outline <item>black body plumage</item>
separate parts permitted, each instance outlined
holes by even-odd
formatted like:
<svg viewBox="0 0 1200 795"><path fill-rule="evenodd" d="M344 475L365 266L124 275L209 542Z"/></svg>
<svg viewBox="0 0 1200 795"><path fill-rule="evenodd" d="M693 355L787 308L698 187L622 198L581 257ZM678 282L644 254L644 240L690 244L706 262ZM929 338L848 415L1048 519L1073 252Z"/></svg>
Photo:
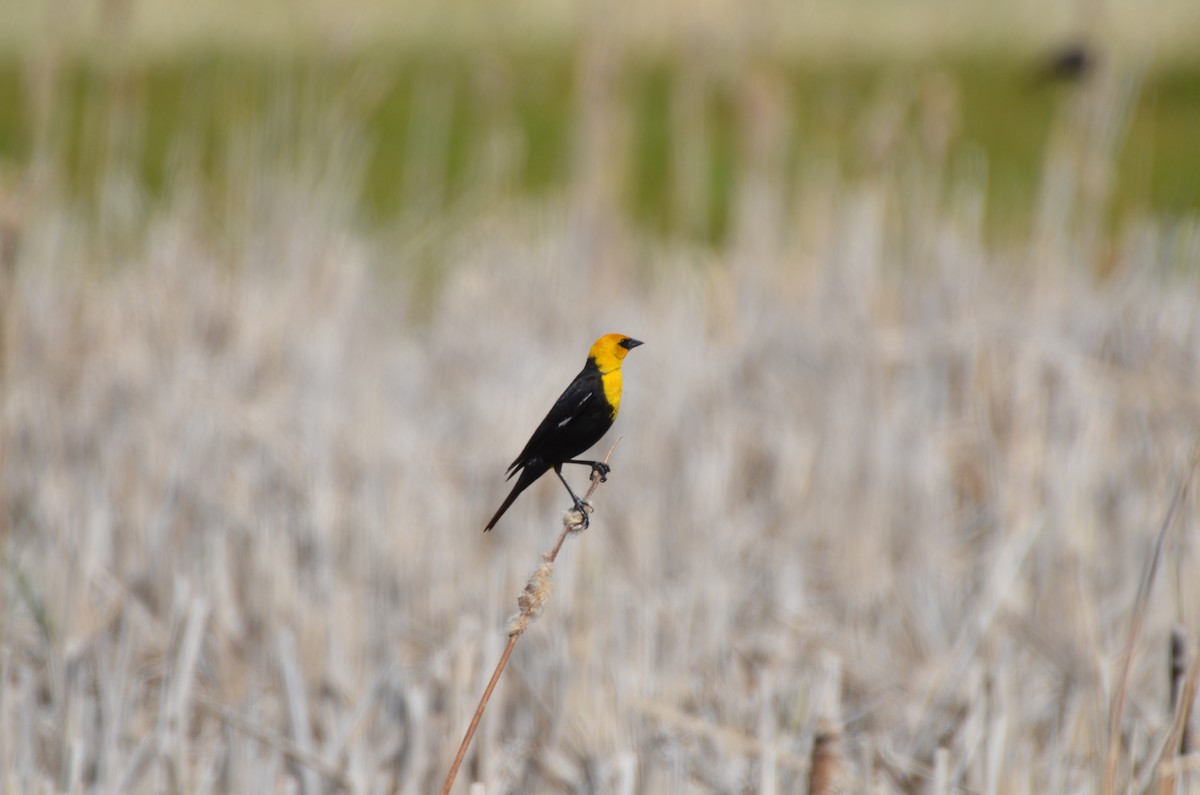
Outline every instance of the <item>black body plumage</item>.
<svg viewBox="0 0 1200 795"><path fill-rule="evenodd" d="M615 410L606 397L601 372L594 358L589 357L585 366L557 400L535 431L521 452L508 468L508 478L518 475L517 482L484 530L491 530L520 493L551 469L558 470L562 464L587 450L600 440L613 424Z"/></svg>

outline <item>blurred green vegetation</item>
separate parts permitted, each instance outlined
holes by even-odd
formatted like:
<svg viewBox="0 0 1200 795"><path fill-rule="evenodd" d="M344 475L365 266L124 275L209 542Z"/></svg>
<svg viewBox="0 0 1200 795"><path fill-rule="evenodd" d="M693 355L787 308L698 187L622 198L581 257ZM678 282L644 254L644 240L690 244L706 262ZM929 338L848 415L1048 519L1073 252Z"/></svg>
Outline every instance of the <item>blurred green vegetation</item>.
<svg viewBox="0 0 1200 795"><path fill-rule="evenodd" d="M47 89L36 89L28 60L0 60L0 162L19 167L40 152L69 196L86 203L114 168L132 172L149 196L168 193L176 176L184 171L223 189L241 173L228 156L251 131L265 141L275 157L301 159L346 134L362 160L356 208L368 224L387 223L419 200L436 210L481 197L485 201L546 196L571 188L584 102L577 50L529 47L521 51L438 51L311 56L212 51L126 65L79 59L65 66ZM933 63L789 62L730 63L698 56L674 57L660 55L621 60L609 87L614 125L627 138L613 156L625 209L644 229L719 242L728 231L731 196L745 168L754 113L776 113L783 139L768 164L789 185L809 167L833 167L852 179L920 157L939 166L942 180L955 179L957 157L965 152L985 155L989 222L1005 227L1024 222L1033 204L1051 130L1078 86L1035 85L1028 61L990 57ZM1173 64L1144 76L1117 164L1113 214L1147 211L1171 215L1200 208L1200 65ZM755 110L756 87L765 84L768 108ZM504 152L499 169L488 165L493 151ZM681 180L679 170L695 168L699 179Z"/></svg>

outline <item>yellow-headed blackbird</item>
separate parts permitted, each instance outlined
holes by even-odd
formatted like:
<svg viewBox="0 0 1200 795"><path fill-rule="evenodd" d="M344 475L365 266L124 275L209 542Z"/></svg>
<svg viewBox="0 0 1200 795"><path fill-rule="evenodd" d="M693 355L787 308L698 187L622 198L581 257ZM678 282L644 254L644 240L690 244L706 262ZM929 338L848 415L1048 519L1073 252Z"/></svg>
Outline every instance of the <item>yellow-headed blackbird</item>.
<svg viewBox="0 0 1200 795"><path fill-rule="evenodd" d="M591 348L585 366L558 399L521 452L508 469L509 480L519 471L520 475L514 487L485 528L485 532L493 528L518 495L552 468L570 494L586 525L589 518L583 502L571 489L561 474L562 464L577 464L589 466L604 479L609 471L608 465L598 461L573 459L596 443L613 424L619 409L622 387L621 362L630 350L644 343L621 334L609 334L599 338Z"/></svg>

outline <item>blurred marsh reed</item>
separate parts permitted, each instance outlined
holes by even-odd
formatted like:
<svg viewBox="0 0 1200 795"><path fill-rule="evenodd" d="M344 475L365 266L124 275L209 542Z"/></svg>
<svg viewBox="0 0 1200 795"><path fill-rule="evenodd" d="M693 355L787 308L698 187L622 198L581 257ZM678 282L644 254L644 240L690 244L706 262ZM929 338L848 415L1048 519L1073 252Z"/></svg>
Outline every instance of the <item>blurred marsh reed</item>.
<svg viewBox="0 0 1200 795"><path fill-rule="evenodd" d="M1197 666L1196 485L1185 491L1169 525L1135 645L1129 646L1135 599L1172 494L1191 479L1200 405L1200 225L1194 215L1132 214L1112 224L1115 184L1094 173L1118 160L1140 79L1135 73L1091 82L1062 114L1046 141L1033 222L998 234L986 224L993 161L961 138L962 93L946 74L888 85L846 127L801 126L780 73L699 53L679 66L663 99L664 223L656 230L630 219L639 195L635 128L646 120L621 99L621 49L585 41L574 60L577 104L564 137L564 186L529 196L511 187L534 156L517 114L496 113L473 157L457 150L443 74L421 73L397 182L407 198L383 224L364 222L360 200L373 178L365 113L386 94L370 68L330 107L319 69L305 85L270 93L271 111L206 149L181 129L159 190L143 187L134 143L105 148L86 202L63 176L72 126L51 108L38 157L2 185L3 327L0 444L0 789L6 792L431 792L443 777L503 643L515 597L565 507L555 483L533 488L498 534L478 532L503 488L502 471L597 334L619 328L649 343L626 368L618 453L591 527L556 566L556 597L514 652L459 777L490 792L953 792L1187 791L1196 784L1195 755L1175 750ZM502 109L515 82L487 68L475 85ZM846 170L837 158L846 128L863 162ZM143 117L96 109L98 123L136 126ZM727 103L705 103L710 80L722 83ZM1125 688L1114 735L1108 725L1118 687ZM795 159L796 137L817 156Z"/></svg>

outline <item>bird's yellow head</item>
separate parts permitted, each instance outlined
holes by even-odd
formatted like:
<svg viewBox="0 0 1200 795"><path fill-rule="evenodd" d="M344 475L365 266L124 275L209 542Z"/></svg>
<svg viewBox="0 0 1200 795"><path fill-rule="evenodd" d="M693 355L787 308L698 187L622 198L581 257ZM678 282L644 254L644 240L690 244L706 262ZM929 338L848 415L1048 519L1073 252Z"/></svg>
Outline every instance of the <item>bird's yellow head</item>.
<svg viewBox="0 0 1200 795"><path fill-rule="evenodd" d="M593 345L589 352L589 358L594 360L601 373L607 373L619 369L622 361L631 349L644 343L623 334L612 333L600 337Z"/></svg>

